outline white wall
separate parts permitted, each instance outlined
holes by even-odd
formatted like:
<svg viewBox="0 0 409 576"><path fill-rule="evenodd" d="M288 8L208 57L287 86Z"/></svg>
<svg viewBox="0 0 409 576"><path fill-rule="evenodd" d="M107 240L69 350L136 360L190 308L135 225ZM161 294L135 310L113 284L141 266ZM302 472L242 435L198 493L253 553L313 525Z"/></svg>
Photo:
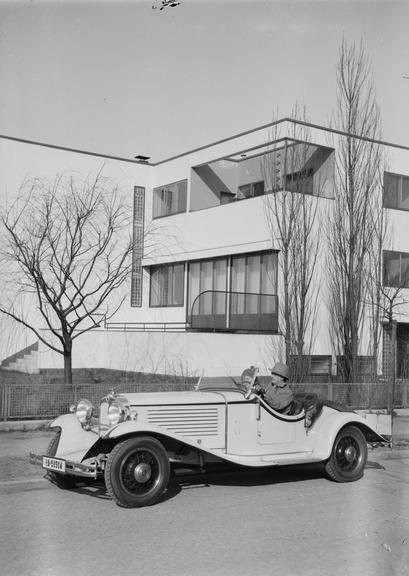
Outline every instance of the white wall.
<svg viewBox="0 0 409 576"><path fill-rule="evenodd" d="M238 376L247 367L254 365L259 367L262 374L268 374L268 368L281 359L278 351L282 348L279 336L251 335L239 335L200 333L162 333L108 332L101 329L82 335L75 343L73 351L73 368L102 368L193 376L199 376L203 371L205 376ZM39 365L40 369L64 367L62 356L52 352L41 345L39 352Z"/></svg>

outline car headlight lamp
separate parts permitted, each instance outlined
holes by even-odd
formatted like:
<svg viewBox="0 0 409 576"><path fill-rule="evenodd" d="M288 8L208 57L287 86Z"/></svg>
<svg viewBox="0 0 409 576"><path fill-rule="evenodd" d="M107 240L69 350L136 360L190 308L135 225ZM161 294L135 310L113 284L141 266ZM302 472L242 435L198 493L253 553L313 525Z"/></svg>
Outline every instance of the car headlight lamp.
<svg viewBox="0 0 409 576"><path fill-rule="evenodd" d="M130 412L130 407L128 401L125 397L119 396L110 402L108 409L108 415L107 413L109 424L112 426L114 426L129 419L131 415Z"/></svg>
<svg viewBox="0 0 409 576"><path fill-rule="evenodd" d="M76 416L81 424L85 425L89 423L93 415L94 411L94 405L90 401L86 399L82 399L77 404L75 412Z"/></svg>

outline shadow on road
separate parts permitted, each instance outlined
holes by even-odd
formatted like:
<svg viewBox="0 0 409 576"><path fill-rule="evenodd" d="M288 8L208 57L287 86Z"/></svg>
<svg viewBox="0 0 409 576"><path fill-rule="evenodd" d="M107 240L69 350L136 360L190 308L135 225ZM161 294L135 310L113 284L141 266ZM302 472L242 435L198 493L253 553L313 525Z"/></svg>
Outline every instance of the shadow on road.
<svg viewBox="0 0 409 576"><path fill-rule="evenodd" d="M183 469L173 470L167 489L158 502L159 503L172 499L185 489L200 488L214 486L250 487L254 486L273 485L323 479L327 479L322 464L313 464L270 468L266 469L245 469L235 466L221 466L202 472ZM70 492L102 500L111 500L103 479L81 482L69 490ZM368 461L366 465L367 469L385 470L384 466L374 461ZM39 489L31 485L27 490ZM49 485L49 480L44 486Z"/></svg>

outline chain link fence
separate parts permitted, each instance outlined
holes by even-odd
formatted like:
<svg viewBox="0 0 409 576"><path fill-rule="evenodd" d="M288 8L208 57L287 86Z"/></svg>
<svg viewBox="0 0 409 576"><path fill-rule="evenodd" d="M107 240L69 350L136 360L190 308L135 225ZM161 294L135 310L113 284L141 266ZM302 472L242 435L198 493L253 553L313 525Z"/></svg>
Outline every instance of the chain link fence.
<svg viewBox="0 0 409 576"><path fill-rule="evenodd" d="M78 383L71 385L49 382L27 382L21 383L0 383L0 420L36 419L49 419L68 412L70 405L82 398L87 398L97 406L100 400L112 389L112 385L106 381L82 383ZM339 383L292 384L293 392L315 392L323 399L343 404L353 409L386 409L388 401L388 386L386 382L349 384ZM196 379L188 378L167 382L163 379L157 382L151 382L119 381L115 383L115 391L119 393L150 392L186 390L192 390L196 383ZM397 382L395 389L395 408L403 408L408 407L408 382Z"/></svg>

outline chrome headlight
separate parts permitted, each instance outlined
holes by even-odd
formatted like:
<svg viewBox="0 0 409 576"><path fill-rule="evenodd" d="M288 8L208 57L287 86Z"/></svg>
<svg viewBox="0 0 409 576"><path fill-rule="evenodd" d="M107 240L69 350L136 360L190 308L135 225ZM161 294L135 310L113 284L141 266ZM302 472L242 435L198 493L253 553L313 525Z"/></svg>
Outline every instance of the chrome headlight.
<svg viewBox="0 0 409 576"><path fill-rule="evenodd" d="M128 400L124 397L119 396L110 402L108 409L108 420L110 425L113 426L130 418L130 408Z"/></svg>
<svg viewBox="0 0 409 576"><path fill-rule="evenodd" d="M94 410L94 406L90 401L86 399L81 399L78 403L76 407L75 414L79 421L83 425L89 423L92 417Z"/></svg>

